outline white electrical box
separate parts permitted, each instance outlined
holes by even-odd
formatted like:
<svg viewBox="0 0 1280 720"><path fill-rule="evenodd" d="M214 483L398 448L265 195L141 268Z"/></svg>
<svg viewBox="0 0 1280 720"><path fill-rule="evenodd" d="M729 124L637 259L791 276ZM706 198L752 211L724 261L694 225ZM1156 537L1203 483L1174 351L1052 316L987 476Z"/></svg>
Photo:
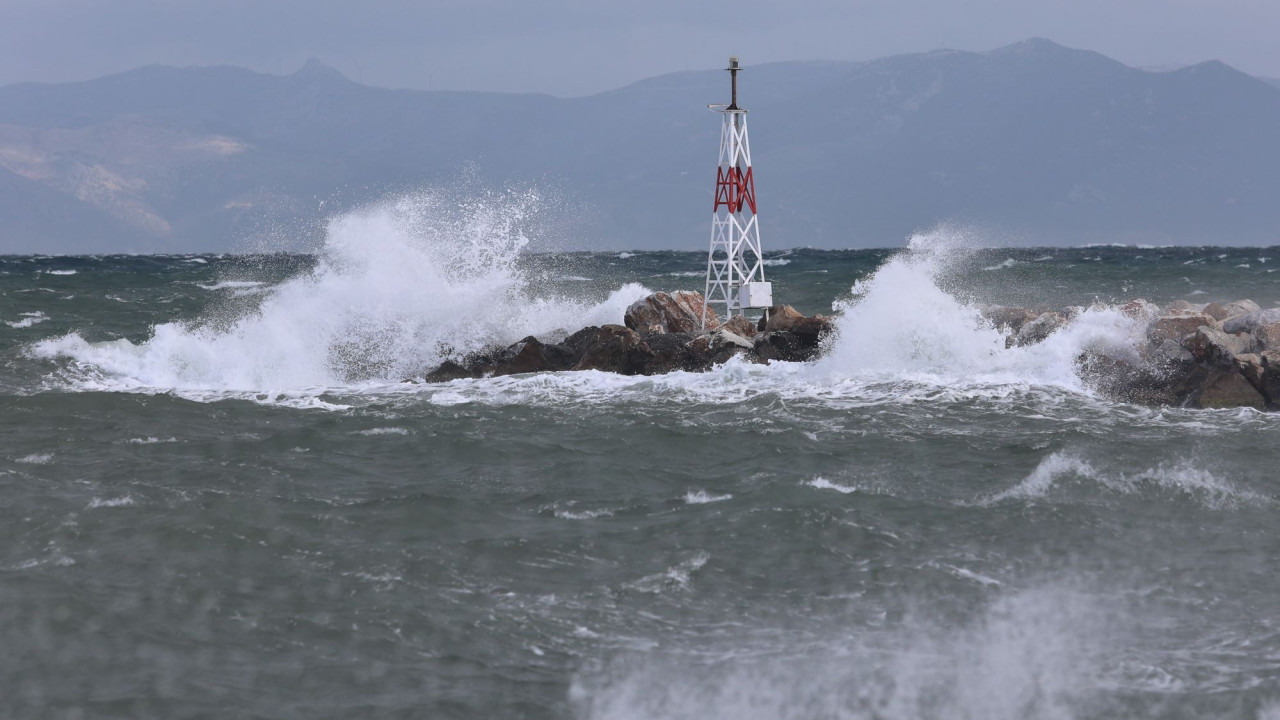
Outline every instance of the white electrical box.
<svg viewBox="0 0 1280 720"><path fill-rule="evenodd" d="M739 292L739 305L743 308L764 308L773 307L771 282L751 282L741 285Z"/></svg>

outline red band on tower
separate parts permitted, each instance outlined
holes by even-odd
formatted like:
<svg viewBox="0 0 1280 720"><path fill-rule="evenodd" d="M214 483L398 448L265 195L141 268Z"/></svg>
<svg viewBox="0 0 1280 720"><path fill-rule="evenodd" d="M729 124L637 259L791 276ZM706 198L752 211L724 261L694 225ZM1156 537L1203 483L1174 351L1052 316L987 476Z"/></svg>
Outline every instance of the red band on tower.
<svg viewBox="0 0 1280 720"><path fill-rule="evenodd" d="M750 209L750 213L754 215L756 211L756 206L752 168L748 167L744 173L740 167L725 168L720 166L717 172L714 211L719 210L723 206L728 208L731 213L741 212L745 204Z"/></svg>

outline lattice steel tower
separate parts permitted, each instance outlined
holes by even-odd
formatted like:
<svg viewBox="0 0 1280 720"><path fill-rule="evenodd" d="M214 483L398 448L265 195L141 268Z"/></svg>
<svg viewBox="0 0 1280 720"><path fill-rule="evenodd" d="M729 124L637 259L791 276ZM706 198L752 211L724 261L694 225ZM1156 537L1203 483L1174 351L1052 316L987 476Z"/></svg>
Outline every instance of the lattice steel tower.
<svg viewBox="0 0 1280 720"><path fill-rule="evenodd" d="M731 77L731 103L727 105L708 105L709 109L722 113L722 127L705 290L706 308L715 303L724 305L725 320L749 308L769 308L772 304L771 283L765 282L757 216L756 201L747 130L746 113L737 103L737 74L740 69L738 57L732 55L727 69ZM701 325L706 326L705 308Z"/></svg>

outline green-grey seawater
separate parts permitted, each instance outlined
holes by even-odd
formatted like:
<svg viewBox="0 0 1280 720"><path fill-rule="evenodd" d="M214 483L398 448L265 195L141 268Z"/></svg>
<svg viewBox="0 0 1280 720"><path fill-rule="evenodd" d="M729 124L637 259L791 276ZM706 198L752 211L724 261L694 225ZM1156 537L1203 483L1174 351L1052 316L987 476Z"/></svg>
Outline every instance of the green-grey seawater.
<svg viewBox="0 0 1280 720"><path fill-rule="evenodd" d="M782 251L767 254L776 297L806 312L842 312L827 357L810 365L728 365L713 373L630 378L590 372L518 376L438 384L407 382L450 353L611 320L648 290L701 289L705 254L665 252L530 255L420 248L361 225L314 256L0 257L0 716L20 718L1280 718L1280 414L1148 408L1102 400L1072 376L1072 358L1088 344L1137 337L1110 305L1132 298L1280 302L1280 250L1249 248L938 249L922 239L906 251ZM1006 350L997 332L975 320L975 303L1091 307L1074 328L1035 347Z"/></svg>

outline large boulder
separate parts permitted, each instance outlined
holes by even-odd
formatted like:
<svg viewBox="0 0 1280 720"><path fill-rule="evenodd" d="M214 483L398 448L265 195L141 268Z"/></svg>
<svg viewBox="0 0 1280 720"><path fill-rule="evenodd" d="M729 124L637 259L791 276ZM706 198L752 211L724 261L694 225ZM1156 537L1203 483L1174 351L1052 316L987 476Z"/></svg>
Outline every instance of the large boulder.
<svg viewBox="0 0 1280 720"><path fill-rule="evenodd" d="M1203 313L1208 315L1219 321L1226 320L1230 315L1224 304L1214 302L1205 306Z"/></svg>
<svg viewBox="0 0 1280 720"><path fill-rule="evenodd" d="M708 369L712 365L715 354L711 341L712 336L703 334L695 337L685 343L684 349L687 355L691 370L699 370Z"/></svg>
<svg viewBox="0 0 1280 720"><path fill-rule="evenodd" d="M764 359L807 360L814 357L821 342L833 329L830 318L820 315L809 317L802 314L789 305L778 305L770 308L757 324L757 329L767 338L780 332L786 335L769 341L774 349L765 349ZM764 347L757 341L757 347ZM775 351L781 357L774 357Z"/></svg>
<svg viewBox="0 0 1280 720"><path fill-rule="evenodd" d="M753 338L757 333L757 325L740 314L731 318L720 325L719 329L728 331L744 338Z"/></svg>
<svg viewBox="0 0 1280 720"><path fill-rule="evenodd" d="M754 343L750 340L742 336L732 332L725 328L721 328L712 335L711 342L711 346L714 351L726 346L735 346L739 348L749 350L754 347Z"/></svg>
<svg viewBox="0 0 1280 720"><path fill-rule="evenodd" d="M1095 351L1086 352L1077 359L1077 368L1082 378L1101 393L1118 400L1151 405L1183 405L1189 397L1199 390L1209 375L1209 371L1194 361L1190 353L1173 341L1165 341L1162 345L1149 349L1142 361L1137 363Z"/></svg>
<svg viewBox="0 0 1280 720"><path fill-rule="evenodd" d="M634 331L646 333L662 332L673 333L695 333L703 330L703 314L706 313L706 330L710 331L719 327L720 321L714 310L706 306L703 294L693 291L677 291L673 293L657 292L636 301L627 310L624 317L625 326Z"/></svg>
<svg viewBox="0 0 1280 720"><path fill-rule="evenodd" d="M1259 389L1272 407L1280 407L1280 349L1268 349L1259 354L1260 360L1263 367L1263 373L1260 380Z"/></svg>
<svg viewBox="0 0 1280 720"><path fill-rule="evenodd" d="M1126 316L1137 320L1150 321L1161 313L1159 306L1144 299L1139 298L1129 301L1120 307L1120 311Z"/></svg>
<svg viewBox="0 0 1280 720"><path fill-rule="evenodd" d="M1216 370L1192 399L1192 405L1199 408L1212 409L1243 407L1252 407L1259 410L1265 409L1266 401L1264 397L1244 375L1234 368Z"/></svg>
<svg viewBox="0 0 1280 720"><path fill-rule="evenodd" d="M1280 322L1260 326L1252 332L1262 349L1273 350L1280 350Z"/></svg>
<svg viewBox="0 0 1280 720"><path fill-rule="evenodd" d="M1013 340L1013 345L1024 346L1040 342L1067 323L1067 319L1063 313L1051 311L1041 314L1034 320L1022 326Z"/></svg>
<svg viewBox="0 0 1280 720"><path fill-rule="evenodd" d="M1016 307L988 306L979 311L999 331L1016 336L1023 326L1037 318L1040 314L1035 311L1024 308Z"/></svg>
<svg viewBox="0 0 1280 720"><path fill-rule="evenodd" d="M508 347L495 358L491 366L491 375L507 375L539 372L562 369L568 364L567 352L563 347L546 345L534 337L530 336Z"/></svg>
<svg viewBox="0 0 1280 720"><path fill-rule="evenodd" d="M812 317L803 317L792 322L787 331L794 335L802 345L816 351L824 338L833 331L833 326L830 318L820 315L816 315Z"/></svg>
<svg viewBox="0 0 1280 720"><path fill-rule="evenodd" d="M689 334L653 333L643 336L643 343L651 352L647 355L641 350L636 353L636 357L647 358L644 364L639 370L639 374L654 375L680 370L694 370L703 369L695 360L689 349Z"/></svg>
<svg viewBox="0 0 1280 720"><path fill-rule="evenodd" d="M1256 342L1252 335L1243 333L1237 334L1229 333L1206 326L1200 326L1183 344L1193 355L1198 362L1210 364L1229 365L1233 363L1236 356L1253 352L1256 348Z"/></svg>
<svg viewBox="0 0 1280 720"><path fill-rule="evenodd" d="M1222 323L1223 330L1230 333L1250 333L1264 326L1280 322L1280 308L1273 308L1266 310L1260 310L1230 317Z"/></svg>
<svg viewBox="0 0 1280 720"><path fill-rule="evenodd" d="M1235 364L1239 372L1261 393L1266 396L1264 388L1266 373L1266 368L1260 354L1247 353L1235 357Z"/></svg>
<svg viewBox="0 0 1280 720"><path fill-rule="evenodd" d="M1214 326L1216 322L1212 316L1200 312L1192 313L1172 312L1156 318L1147 326L1146 335L1151 343L1157 345L1165 340L1179 341L1196 331L1201 326Z"/></svg>
<svg viewBox="0 0 1280 720"><path fill-rule="evenodd" d="M789 305L776 305L767 309L765 313L758 322L757 329L762 332L787 331L796 321L806 317Z"/></svg>
<svg viewBox="0 0 1280 720"><path fill-rule="evenodd" d="M653 359L653 351L643 341L640 334L629 328L618 325L608 324L595 329L589 336L581 339L582 351L571 370L597 370L629 375L641 374L646 364Z"/></svg>
<svg viewBox="0 0 1280 720"><path fill-rule="evenodd" d="M424 381L430 383L438 383L461 379L479 377L479 372L468 366L453 360L447 360L426 375Z"/></svg>
<svg viewBox="0 0 1280 720"><path fill-rule="evenodd" d="M1248 299L1226 303L1223 307L1227 319L1232 318L1256 312L1262 309L1256 302Z"/></svg>

